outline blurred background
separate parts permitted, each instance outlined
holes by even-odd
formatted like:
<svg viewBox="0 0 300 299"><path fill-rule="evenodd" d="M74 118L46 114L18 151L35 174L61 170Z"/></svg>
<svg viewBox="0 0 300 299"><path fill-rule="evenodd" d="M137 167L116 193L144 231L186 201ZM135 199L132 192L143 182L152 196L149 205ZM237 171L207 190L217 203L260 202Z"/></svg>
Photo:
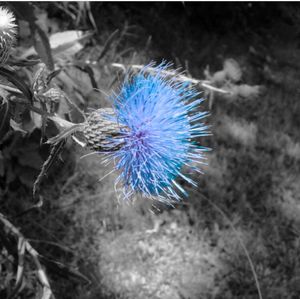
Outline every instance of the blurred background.
<svg viewBox="0 0 300 299"><path fill-rule="evenodd" d="M43 199L43 207L25 212L33 205L32 192L33 184L49 154L49 145L40 144L42 131L40 121L33 117L25 119L22 112L13 112L15 124L14 131L6 124L0 134L0 210L18 228L40 255L40 259L56 298L106 299L111 298L132 299L149 298L158 299L259 298L255 277L247 256L249 253L259 284L262 298L300 298L300 134L300 103L299 98L300 52L299 43L300 5L296 3L192 3L184 2L172 3L80 2L4 3L15 13L19 30L16 45L10 59L19 63L12 66L29 86L35 82L40 65L25 65L38 58L47 65L49 54L39 30L32 31L33 23L45 33L55 67L61 69L54 81L82 111L111 106L107 99L120 85L124 67L168 60L188 77L199 80L197 87L206 101L200 109L210 111L210 117L205 120L211 126L212 136L199 140L201 144L212 149L207 155L208 166L203 166L204 175L190 174L198 183L198 188L185 186L190 196L173 208L139 198L131 203L118 201L114 189L115 174L104 176L112 170L101 164L100 159L69 140L61 154L41 182L40 193ZM6 298L14 284L17 266L17 252L7 250L15 241L1 237L0 242L0 298ZM21 288L15 298L40 298L42 292L31 262L27 261ZM69 114L69 104L61 100L57 111L79 123L80 116L76 109ZM46 137L52 137L55 128L49 126ZM0 109L0 117L4 118L4 112Z"/></svg>

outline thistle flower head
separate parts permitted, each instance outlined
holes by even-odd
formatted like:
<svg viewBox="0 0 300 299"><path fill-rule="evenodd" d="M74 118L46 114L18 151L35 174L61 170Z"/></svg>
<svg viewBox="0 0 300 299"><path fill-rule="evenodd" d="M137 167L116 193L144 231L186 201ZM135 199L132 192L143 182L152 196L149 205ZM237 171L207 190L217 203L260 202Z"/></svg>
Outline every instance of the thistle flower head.
<svg viewBox="0 0 300 299"><path fill-rule="evenodd" d="M10 53L10 51L15 41L16 37L17 26L16 26L15 22L15 18L12 12L10 11L6 8L0 6L0 65L3 65L6 61Z"/></svg>
<svg viewBox="0 0 300 299"><path fill-rule="evenodd" d="M113 161L119 174L116 183L122 182L124 198L130 198L133 193L137 192L148 198L153 198L166 202L180 199L182 194L186 195L185 189L175 180L181 178L189 183L196 185L192 180L182 173L182 166L187 165L197 170L194 162L201 162L205 148L197 145L194 139L207 134L207 127L200 121L206 116L206 112L199 112L199 105L203 100L196 97L200 94L191 87L190 83L178 81L177 74L170 76L167 71L168 65L162 64L156 67L146 66L137 74L132 76L128 75L119 93L113 97L114 115L107 115L110 121L118 123L120 127L119 142L120 146L117 150L113 149L107 153L108 159ZM112 143L115 147L116 140Z"/></svg>

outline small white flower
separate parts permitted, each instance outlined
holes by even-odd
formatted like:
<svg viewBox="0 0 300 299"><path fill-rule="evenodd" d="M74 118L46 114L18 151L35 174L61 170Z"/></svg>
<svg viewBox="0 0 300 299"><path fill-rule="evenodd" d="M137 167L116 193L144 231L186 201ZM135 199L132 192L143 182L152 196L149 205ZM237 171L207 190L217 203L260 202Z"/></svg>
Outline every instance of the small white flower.
<svg viewBox="0 0 300 299"><path fill-rule="evenodd" d="M10 51L15 41L16 37L17 30L17 26L15 23L15 19L16 21L14 14L6 8L0 6L0 66L4 64L6 61L10 53Z"/></svg>
<svg viewBox="0 0 300 299"><path fill-rule="evenodd" d="M5 35L14 35L16 34L16 30L15 17L13 13L6 8L2 7L0 7L0 34L2 38Z"/></svg>

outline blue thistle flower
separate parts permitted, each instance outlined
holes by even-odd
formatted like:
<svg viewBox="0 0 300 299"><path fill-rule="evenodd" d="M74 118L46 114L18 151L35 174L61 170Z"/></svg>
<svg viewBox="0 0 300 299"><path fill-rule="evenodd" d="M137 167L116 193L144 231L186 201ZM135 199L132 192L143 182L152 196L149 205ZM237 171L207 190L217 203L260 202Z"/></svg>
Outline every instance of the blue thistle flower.
<svg viewBox="0 0 300 299"><path fill-rule="evenodd" d="M169 65L163 64L156 67L147 66L134 76L127 75L119 93L112 98L115 115L115 121L119 123L121 130L120 149L108 152L109 160L114 160L115 168L120 172L116 183L122 182L123 186L124 197L129 199L134 192L139 193L148 198L155 198L161 201L168 202L172 200L180 200L181 196L177 193L187 194L183 188L175 179L180 178L195 186L197 185L193 180L182 173L182 166L187 165L201 172L195 165L203 160L203 151L208 150L196 144L194 139L208 134L207 127L200 121L208 114L204 112L199 112L198 107L203 100L196 97L200 94L191 87L191 83L178 81L177 75L170 76L167 71Z"/></svg>

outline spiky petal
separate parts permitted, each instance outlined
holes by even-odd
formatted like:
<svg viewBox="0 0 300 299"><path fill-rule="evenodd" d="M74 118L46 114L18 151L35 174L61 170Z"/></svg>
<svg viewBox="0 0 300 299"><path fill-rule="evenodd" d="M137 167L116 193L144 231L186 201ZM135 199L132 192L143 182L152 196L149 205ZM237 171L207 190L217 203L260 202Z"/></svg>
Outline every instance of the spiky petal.
<svg viewBox="0 0 300 299"><path fill-rule="evenodd" d="M190 183L196 185L193 181L182 173L182 166L191 165L202 160L204 148L196 145L192 140L198 137L207 135L207 128L200 120L206 116L207 112L199 112L198 107L202 100L197 98L198 94L196 90L192 88L189 83L177 81L176 75L169 79L166 64L155 67L155 72L149 73L147 66L135 76L127 78L120 92L114 99L114 105L117 122L129 128L129 132L124 132L124 144L120 150L112 153L112 157L116 163L116 167L120 173L119 180L124 183L124 197L129 197L134 192L138 192L147 197L155 197L163 201L171 199L180 199L179 193L187 194L184 190L175 180L178 176Z"/></svg>
<svg viewBox="0 0 300 299"><path fill-rule="evenodd" d="M162 64L154 68L152 64L147 66L137 74L132 76L128 75L119 93L112 98L115 115L110 114L105 116L109 121L118 123L119 149L115 148L115 142L111 143L111 150L106 142L106 150L107 160L112 160L119 174L116 184L122 183L123 198L130 198L134 193L138 193L148 198L154 198L161 201L170 203L171 200L180 200L182 194L187 195L183 188L175 179L180 178L191 184L196 185L194 181L182 173L182 168L186 165L191 167L195 170L199 170L195 165L203 160L203 151L208 150L196 144L195 138L207 135L207 128L201 121L208 113L199 111L199 105L203 100L198 98L199 93L188 84L190 83L178 81L177 75L168 75L168 65ZM98 138L100 149L104 142Z"/></svg>
<svg viewBox="0 0 300 299"><path fill-rule="evenodd" d="M17 26L15 23L15 18L12 12L7 9L8 8L0 7L0 66L5 64L5 63L16 40Z"/></svg>

